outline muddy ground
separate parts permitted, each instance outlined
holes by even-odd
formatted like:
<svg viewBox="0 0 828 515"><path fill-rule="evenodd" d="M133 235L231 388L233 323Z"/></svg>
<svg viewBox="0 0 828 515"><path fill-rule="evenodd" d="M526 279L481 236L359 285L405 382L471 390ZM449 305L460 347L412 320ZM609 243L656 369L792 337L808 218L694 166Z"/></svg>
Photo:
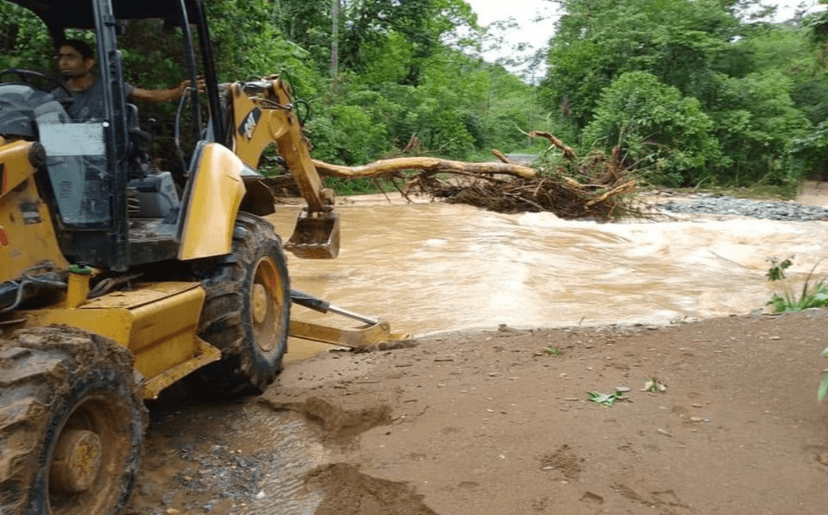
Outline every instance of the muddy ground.
<svg viewBox="0 0 828 515"><path fill-rule="evenodd" d="M823 514L828 513L828 405L816 404L816 391L822 369L828 364L819 354L828 344L828 311L816 310L798 314L738 316L664 327L626 326L519 331L504 327L492 332L452 335L417 341L412 347L367 353L331 352L291 364L263 397L207 405L183 390L173 391L152 407L144 467L127 514L234 513L346 515L393 514ZM588 401L588 391L610 393L619 387L626 392L610 407ZM665 391L641 391L653 377Z"/></svg>

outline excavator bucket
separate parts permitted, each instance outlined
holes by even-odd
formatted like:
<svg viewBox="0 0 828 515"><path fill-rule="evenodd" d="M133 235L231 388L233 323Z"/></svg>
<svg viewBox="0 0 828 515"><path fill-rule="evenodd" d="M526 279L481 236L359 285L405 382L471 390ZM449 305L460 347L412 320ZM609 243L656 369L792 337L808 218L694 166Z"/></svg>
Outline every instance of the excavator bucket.
<svg viewBox="0 0 828 515"><path fill-rule="evenodd" d="M293 233L285 247L297 257L307 259L328 259L337 257L340 245L340 221L338 213L330 212L308 214L306 210L299 214Z"/></svg>

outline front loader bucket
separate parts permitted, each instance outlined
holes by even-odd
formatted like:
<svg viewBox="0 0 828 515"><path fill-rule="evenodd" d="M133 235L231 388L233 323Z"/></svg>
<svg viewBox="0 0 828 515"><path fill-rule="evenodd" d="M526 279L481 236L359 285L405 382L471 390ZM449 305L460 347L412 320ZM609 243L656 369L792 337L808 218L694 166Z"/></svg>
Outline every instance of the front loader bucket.
<svg viewBox="0 0 828 515"><path fill-rule="evenodd" d="M340 243L340 221L338 213L314 213L309 215L305 210L298 217L293 233L285 247L297 257L307 259L328 259L338 257Z"/></svg>
<svg viewBox="0 0 828 515"><path fill-rule="evenodd" d="M388 322L372 317L353 312L332 304L324 300L296 290L291 290L291 303L322 313L331 313L362 322L364 326L356 328L347 329L301 321L294 319L290 319L290 336L303 339L332 345L357 349L362 349L374 347L381 348L396 348L399 341L407 340L411 335L399 333L392 333Z"/></svg>

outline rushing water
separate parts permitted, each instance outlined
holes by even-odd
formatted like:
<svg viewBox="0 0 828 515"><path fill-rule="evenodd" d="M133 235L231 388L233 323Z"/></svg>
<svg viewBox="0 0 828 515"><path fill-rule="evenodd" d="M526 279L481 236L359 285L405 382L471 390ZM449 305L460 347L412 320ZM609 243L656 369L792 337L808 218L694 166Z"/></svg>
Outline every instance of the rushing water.
<svg viewBox="0 0 828 515"><path fill-rule="evenodd" d="M342 307L389 320L394 330L415 334L464 329L494 329L500 324L523 328L620 323L666 324L672 321L748 313L763 308L774 292L781 292L781 285L767 282L768 256L795 257L788 275L792 284L801 285L811 268L825 256L828 222L779 222L743 218L718 221L710 218L691 221L605 223L561 220L549 213L499 214L464 205L382 203L345 205L338 208L342 218L342 251L337 259L312 261L289 257L292 287L322 297ZM288 237L295 209L283 210L272 217L280 233ZM305 316L305 308L294 308L294 316ZM826 275L828 263L816 269Z"/></svg>

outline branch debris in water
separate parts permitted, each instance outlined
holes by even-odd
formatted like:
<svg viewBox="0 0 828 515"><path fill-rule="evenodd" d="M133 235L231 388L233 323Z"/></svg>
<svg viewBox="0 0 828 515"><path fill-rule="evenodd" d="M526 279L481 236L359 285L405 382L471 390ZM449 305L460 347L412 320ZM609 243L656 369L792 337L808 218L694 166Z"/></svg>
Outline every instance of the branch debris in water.
<svg viewBox="0 0 828 515"><path fill-rule="evenodd" d="M609 160L603 152L593 152L580 159L575 152L551 134L535 130L529 136L545 138L562 151L563 159L557 166L540 165L536 177L479 176L475 174L453 173L450 179L430 171L424 171L408 179L405 188L406 193L421 193L453 203L464 203L499 212L509 213L524 212L551 212L562 218L573 219L589 217L605 219L623 216L638 216L642 214L633 201L632 194L636 189L636 182L621 165L620 148L615 147ZM496 150L492 153L504 164L514 164L502 153Z"/></svg>
<svg viewBox="0 0 828 515"><path fill-rule="evenodd" d="M500 162L470 163L426 157L408 157L382 160L356 167L334 165L316 160L312 161L321 175L342 178L384 178L390 180L403 196L410 200L409 195L425 195L452 203L463 203L503 213L536 212L551 212L563 219L593 218L606 219L624 216L642 216L641 211L635 206L633 195L636 189L636 183L622 165L619 147L613 148L610 159L602 152L596 151L581 158L570 148L550 133L535 130L528 136L546 139L561 151L562 157L556 164L542 163L535 168L514 162L496 149L492 152ZM269 178L268 185L275 190L286 185ZM401 188L397 181L401 181L405 184Z"/></svg>

